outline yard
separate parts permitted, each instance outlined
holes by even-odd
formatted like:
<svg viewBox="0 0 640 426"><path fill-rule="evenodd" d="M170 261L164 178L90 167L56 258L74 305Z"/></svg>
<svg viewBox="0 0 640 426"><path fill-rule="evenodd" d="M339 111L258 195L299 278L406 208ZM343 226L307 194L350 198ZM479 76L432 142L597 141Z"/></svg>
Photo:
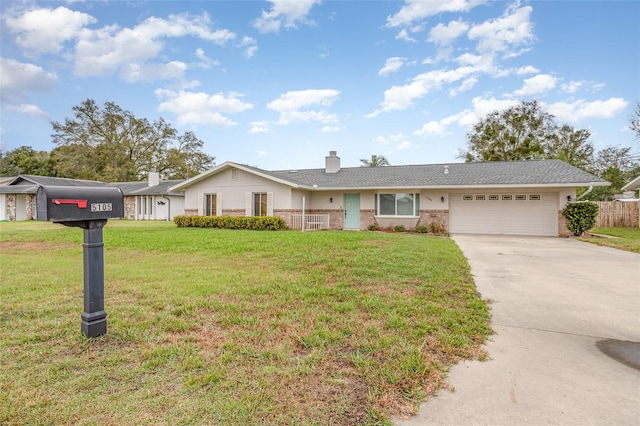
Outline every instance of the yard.
<svg viewBox="0 0 640 426"><path fill-rule="evenodd" d="M490 333L488 308L476 292L466 259L451 239L421 235L362 232L229 231L205 229L177 229L173 223L110 221L104 230L105 250L105 309L108 314L108 334L94 339L85 339L80 332L82 305L82 230L44 222L0 222L0 424L233 424L387 424L390 416L410 414L424 397L443 385L448 367L461 359L483 357L482 344Z"/></svg>
<svg viewBox="0 0 640 426"><path fill-rule="evenodd" d="M592 234L612 236L614 238L598 237L586 237L580 238L580 240L595 244L633 252L640 253L640 228L594 228L589 231Z"/></svg>

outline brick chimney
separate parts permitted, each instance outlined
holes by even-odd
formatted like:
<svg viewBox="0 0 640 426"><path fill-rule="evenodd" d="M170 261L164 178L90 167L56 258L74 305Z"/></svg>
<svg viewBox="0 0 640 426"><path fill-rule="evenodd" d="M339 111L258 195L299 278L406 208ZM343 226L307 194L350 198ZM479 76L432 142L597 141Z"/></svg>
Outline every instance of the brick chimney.
<svg viewBox="0 0 640 426"><path fill-rule="evenodd" d="M337 151L330 151L329 156L325 157L326 165L325 172L333 174L338 172L340 169L340 159L337 155Z"/></svg>

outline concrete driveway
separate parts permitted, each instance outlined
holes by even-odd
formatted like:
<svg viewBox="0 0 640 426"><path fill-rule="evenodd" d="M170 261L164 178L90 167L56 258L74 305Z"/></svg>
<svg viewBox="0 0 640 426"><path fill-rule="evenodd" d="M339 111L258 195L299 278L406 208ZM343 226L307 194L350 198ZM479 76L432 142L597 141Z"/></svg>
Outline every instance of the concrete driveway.
<svg viewBox="0 0 640 426"><path fill-rule="evenodd" d="M477 287L483 298L491 300L493 334L486 347L491 360L464 362L452 368L448 381L455 391L442 390L422 405L418 415L408 420L395 421L398 426L442 425L640 425L640 255L593 245L572 239L552 238L459 235L452 237L469 260Z"/></svg>

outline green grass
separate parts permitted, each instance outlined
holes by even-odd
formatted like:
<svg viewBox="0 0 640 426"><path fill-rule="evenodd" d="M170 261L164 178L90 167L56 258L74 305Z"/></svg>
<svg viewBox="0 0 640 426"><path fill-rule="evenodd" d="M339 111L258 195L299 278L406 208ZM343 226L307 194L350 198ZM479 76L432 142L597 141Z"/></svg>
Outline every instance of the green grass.
<svg viewBox="0 0 640 426"><path fill-rule="evenodd" d="M484 339L490 332L488 308L476 292L465 258L451 239L421 235L360 232L272 232L178 229L171 223L112 221L105 227L105 309L108 314L108 334L89 340L80 334L80 315L82 311L82 230L49 223L35 222L0 222L0 424L233 424L388 424L390 416L410 414L424 397L443 385L448 367L459 360L481 356Z"/></svg>
<svg viewBox="0 0 640 426"><path fill-rule="evenodd" d="M640 253L640 228L594 228L589 231L592 234L599 234L612 236L617 238L587 237L579 238L580 240L595 244L633 252Z"/></svg>

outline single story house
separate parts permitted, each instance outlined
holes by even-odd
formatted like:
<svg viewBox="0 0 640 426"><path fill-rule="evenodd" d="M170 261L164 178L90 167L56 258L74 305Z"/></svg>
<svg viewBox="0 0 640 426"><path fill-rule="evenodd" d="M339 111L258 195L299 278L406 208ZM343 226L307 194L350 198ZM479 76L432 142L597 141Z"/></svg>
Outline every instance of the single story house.
<svg viewBox="0 0 640 426"><path fill-rule="evenodd" d="M620 189L624 191L636 191L640 190L640 176L637 176L636 178L632 180Z"/></svg>
<svg viewBox="0 0 640 426"><path fill-rule="evenodd" d="M0 187L0 220L31 220L36 219L37 205L36 195L39 186L51 186L98 187L113 186L121 189L124 196L125 218L133 220L172 220L174 216L184 213L184 193L172 191L169 188L183 182L179 180L160 180L157 172L150 172L148 181L140 182L130 182L108 183L97 181L26 175L20 175L12 179L5 185Z"/></svg>
<svg viewBox="0 0 640 426"><path fill-rule="evenodd" d="M576 200L576 187L608 186L609 182L558 160L551 160L342 168L336 152L332 150L325 160L325 168L271 171L231 162L226 162L170 188L185 193L184 215L281 216L292 228L363 230L374 224L384 228L401 225L408 229L435 222L451 233L494 234L561 236L570 235L561 213L566 204Z"/></svg>

